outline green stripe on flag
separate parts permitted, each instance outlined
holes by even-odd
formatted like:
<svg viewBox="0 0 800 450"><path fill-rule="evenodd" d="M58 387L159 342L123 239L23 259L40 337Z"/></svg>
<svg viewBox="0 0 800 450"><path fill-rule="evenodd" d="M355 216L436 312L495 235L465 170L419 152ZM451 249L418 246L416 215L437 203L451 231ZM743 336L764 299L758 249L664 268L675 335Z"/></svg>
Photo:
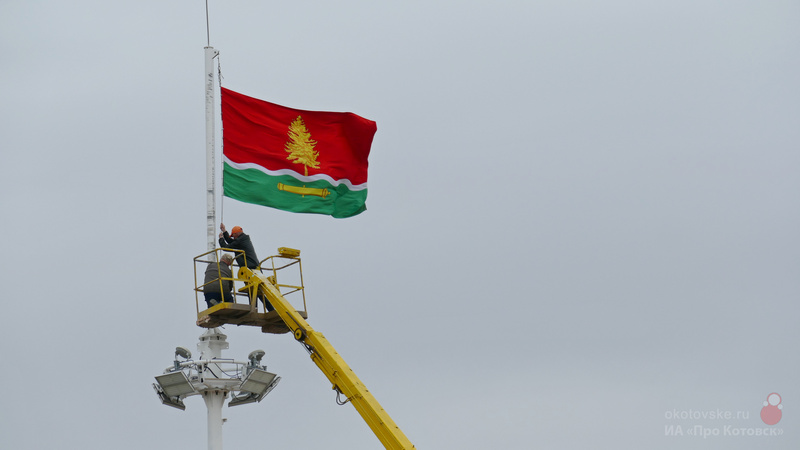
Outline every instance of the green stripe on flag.
<svg viewBox="0 0 800 450"><path fill-rule="evenodd" d="M255 169L236 169L225 163L223 167L223 187L225 196L241 201L299 213L313 213L330 215L336 218L344 218L356 215L366 210L367 189L352 191L344 184L333 186L330 182L323 180L303 182L289 175L272 176Z"/></svg>

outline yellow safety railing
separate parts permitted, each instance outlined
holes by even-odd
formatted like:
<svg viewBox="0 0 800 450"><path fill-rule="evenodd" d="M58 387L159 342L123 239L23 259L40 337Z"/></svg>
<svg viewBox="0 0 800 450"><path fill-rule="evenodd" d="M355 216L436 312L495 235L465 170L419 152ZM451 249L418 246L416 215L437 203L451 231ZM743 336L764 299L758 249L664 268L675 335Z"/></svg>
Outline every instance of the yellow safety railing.
<svg viewBox="0 0 800 450"><path fill-rule="evenodd" d="M200 299L205 287L215 283L219 283L219 291L224 296L223 281L231 281L233 284L232 298L234 303L237 303L236 298L238 296L248 297L247 293L238 292L236 288L236 283L244 284L245 280L239 279L232 275L232 277L222 277L219 266L221 263L221 252L234 252L234 262L237 256L244 256L244 251L224 248L217 248L197 256L193 259L194 263L194 268L196 312L199 314L201 310L200 306L200 301L205 302L205 298ZM217 268L217 278L205 283L205 273L209 264L214 264ZM198 267L202 268L202 281L198 282ZM213 259L207 256L214 254ZM234 273L232 265L231 270L232 274ZM207 309L204 306L202 310Z"/></svg>
<svg viewBox="0 0 800 450"><path fill-rule="evenodd" d="M282 295L286 296L300 291L303 304L303 308L302 312L307 313L307 307L303 280L302 265L300 258L300 250L283 247L279 247L277 255L270 256L260 261L259 266L260 271L266 275L271 283L276 286ZM283 270L294 266L298 269L293 279L290 271L283 271ZM279 271L282 271L280 280L278 276Z"/></svg>

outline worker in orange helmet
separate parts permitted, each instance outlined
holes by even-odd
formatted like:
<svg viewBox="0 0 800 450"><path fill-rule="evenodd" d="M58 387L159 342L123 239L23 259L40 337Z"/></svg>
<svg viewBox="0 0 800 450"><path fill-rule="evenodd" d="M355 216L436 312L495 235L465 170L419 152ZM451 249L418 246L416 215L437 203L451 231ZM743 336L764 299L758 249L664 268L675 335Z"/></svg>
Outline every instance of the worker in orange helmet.
<svg viewBox="0 0 800 450"><path fill-rule="evenodd" d="M219 235L219 244L221 248L245 251L243 258L240 253L236 258L237 263L240 267L245 266L252 270L258 270L259 266L259 261L249 236L245 234L240 226L234 226L229 235L223 223L221 223L220 228L222 232ZM275 310L263 294L259 293L258 297L263 303L267 312Z"/></svg>
<svg viewBox="0 0 800 450"><path fill-rule="evenodd" d="M236 259L237 263L240 267L245 266L253 270L257 269L260 264L249 235L245 234L240 226L234 226L229 234L224 224L220 223L220 228L222 232L219 235L219 244L221 248L225 248L244 251L244 258L239 253Z"/></svg>

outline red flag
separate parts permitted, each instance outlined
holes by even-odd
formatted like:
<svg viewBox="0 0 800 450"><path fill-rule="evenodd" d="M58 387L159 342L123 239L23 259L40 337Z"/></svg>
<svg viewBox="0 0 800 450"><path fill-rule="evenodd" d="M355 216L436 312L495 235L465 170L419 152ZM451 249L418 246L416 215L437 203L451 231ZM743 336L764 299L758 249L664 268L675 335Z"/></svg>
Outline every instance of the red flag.
<svg viewBox="0 0 800 450"><path fill-rule="evenodd" d="M289 108L253 98L222 88L223 143L225 162L223 175L225 195L243 201L292 211L328 214L338 217L349 217L365 210L368 158L373 137L376 131L376 123L351 113L308 111Z"/></svg>

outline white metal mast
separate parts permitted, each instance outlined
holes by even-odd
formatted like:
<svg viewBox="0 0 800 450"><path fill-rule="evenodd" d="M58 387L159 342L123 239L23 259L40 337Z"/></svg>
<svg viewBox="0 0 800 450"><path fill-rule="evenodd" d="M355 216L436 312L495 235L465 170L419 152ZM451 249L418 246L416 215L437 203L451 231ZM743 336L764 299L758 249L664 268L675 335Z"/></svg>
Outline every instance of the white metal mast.
<svg viewBox="0 0 800 450"><path fill-rule="evenodd" d="M266 366L261 365L264 350L252 351L246 363L222 358L222 350L228 348L227 337L216 328L204 332L198 344L201 360L191 361L191 352L182 347L176 348L174 366L167 368L162 375L156 377L156 382L153 386L163 404L183 410L185 406L182 400L188 396L202 394L207 408L208 450L222 450L222 408L229 394L238 390L240 395L232 397L229 406L259 402L275 387L280 379L276 374L266 372ZM209 45L211 40L205 48L206 154L207 207L207 247L209 252L208 261L216 261L216 218L215 131L214 60L220 53ZM186 361L180 362L179 357Z"/></svg>
<svg viewBox="0 0 800 450"><path fill-rule="evenodd" d="M223 420L222 415L222 408L228 394L229 385L231 380L213 380L201 391L207 408L207 418L208 450L223 450L222 431ZM218 329L214 328L201 335L198 345L201 360L222 360L222 350L229 347L224 334L220 333ZM206 370L206 377L215 375L219 377L224 373L217 364L208 366L217 370Z"/></svg>
<svg viewBox="0 0 800 450"><path fill-rule="evenodd" d="M215 101L214 90L214 59L218 56L219 52L209 45L205 49L205 68L206 78L205 82L206 122L206 161L207 171L206 176L207 180L207 251L213 251L216 247L216 210L215 206L216 192L215 185L216 181L215 168L215 126L214 105ZM209 253L209 262L215 258L216 253Z"/></svg>

